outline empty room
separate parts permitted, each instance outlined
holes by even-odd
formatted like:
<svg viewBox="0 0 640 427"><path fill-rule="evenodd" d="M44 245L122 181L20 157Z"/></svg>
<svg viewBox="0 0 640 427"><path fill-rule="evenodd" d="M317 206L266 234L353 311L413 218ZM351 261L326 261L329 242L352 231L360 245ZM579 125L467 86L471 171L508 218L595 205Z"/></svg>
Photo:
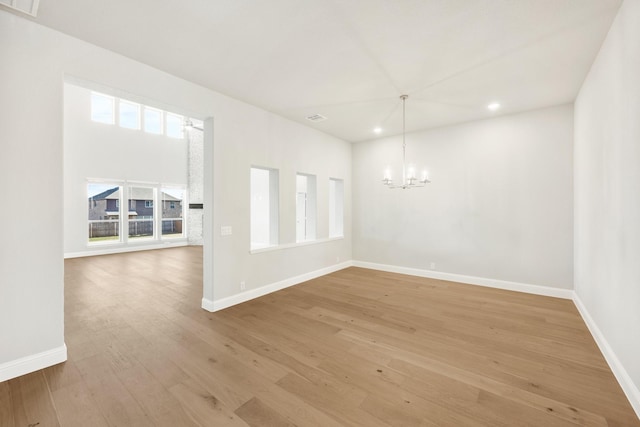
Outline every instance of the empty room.
<svg viewBox="0 0 640 427"><path fill-rule="evenodd" d="M640 0L301 0L249 1L0 0L0 181L4 186L0 217L5 243L0 250L0 427L64 426L640 426Z"/></svg>

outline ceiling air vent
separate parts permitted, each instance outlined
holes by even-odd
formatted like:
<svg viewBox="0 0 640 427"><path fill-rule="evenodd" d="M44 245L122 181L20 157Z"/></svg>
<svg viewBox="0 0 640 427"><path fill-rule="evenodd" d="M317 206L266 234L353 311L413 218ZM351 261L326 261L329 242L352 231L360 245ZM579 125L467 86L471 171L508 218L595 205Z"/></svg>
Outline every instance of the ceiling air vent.
<svg viewBox="0 0 640 427"><path fill-rule="evenodd" d="M27 14L36 18L39 0L0 0L0 4L9 8L16 11Z"/></svg>
<svg viewBox="0 0 640 427"><path fill-rule="evenodd" d="M319 114L312 114L314 115L307 116L306 119L313 122L320 122L326 120L327 118Z"/></svg>

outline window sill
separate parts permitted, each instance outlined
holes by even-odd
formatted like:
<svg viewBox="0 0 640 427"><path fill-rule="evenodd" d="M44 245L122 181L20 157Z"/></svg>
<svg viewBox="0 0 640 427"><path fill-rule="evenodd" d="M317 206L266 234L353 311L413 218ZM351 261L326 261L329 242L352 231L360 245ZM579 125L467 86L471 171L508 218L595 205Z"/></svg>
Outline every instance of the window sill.
<svg viewBox="0 0 640 427"><path fill-rule="evenodd" d="M188 237L171 237L169 238L165 237L164 239L146 238L138 238L126 241L126 243L122 241L107 241L87 242L87 248L116 247L120 247L125 248L129 246L139 246L144 245L155 244L159 245L168 244L179 243L188 241Z"/></svg>
<svg viewBox="0 0 640 427"><path fill-rule="evenodd" d="M292 243L272 246L250 250L249 253L252 254L258 254L258 253L274 251L293 248L312 245L330 242L334 241L343 240L345 236L334 236L336 237L331 237L320 239Z"/></svg>

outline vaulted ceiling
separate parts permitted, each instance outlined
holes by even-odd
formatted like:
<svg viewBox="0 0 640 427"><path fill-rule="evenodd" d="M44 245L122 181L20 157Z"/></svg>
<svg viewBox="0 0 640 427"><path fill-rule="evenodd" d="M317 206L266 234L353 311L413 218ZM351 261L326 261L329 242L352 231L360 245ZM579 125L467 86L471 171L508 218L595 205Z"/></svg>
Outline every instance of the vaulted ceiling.
<svg viewBox="0 0 640 427"><path fill-rule="evenodd" d="M400 94L407 94L407 131L411 131L565 103L573 101L621 4L620 0L226 0L40 0L37 22L129 57L198 84L255 105L351 142L377 138L371 129L380 125L383 137L401 132ZM314 124L305 118L316 113L328 118ZM499 102L503 108L493 113L485 107L491 102Z"/></svg>

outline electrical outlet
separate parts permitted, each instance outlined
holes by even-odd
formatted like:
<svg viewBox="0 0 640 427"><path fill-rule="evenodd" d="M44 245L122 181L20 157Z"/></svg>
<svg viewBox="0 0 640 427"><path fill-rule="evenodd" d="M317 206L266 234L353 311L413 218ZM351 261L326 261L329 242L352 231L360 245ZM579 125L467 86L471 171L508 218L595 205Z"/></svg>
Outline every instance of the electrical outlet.
<svg viewBox="0 0 640 427"><path fill-rule="evenodd" d="M221 236L227 236L232 235L232 226L222 226L221 229Z"/></svg>
<svg viewBox="0 0 640 427"><path fill-rule="evenodd" d="M240 290L243 291L246 289L246 283L245 281L241 281L240 284Z"/></svg>
<svg viewBox="0 0 640 427"><path fill-rule="evenodd" d="M340 262L340 257L336 257L336 262Z"/></svg>
<svg viewBox="0 0 640 427"><path fill-rule="evenodd" d="M430 264L430 268L431 270L435 270L436 268L436 264L435 262L431 262Z"/></svg>

